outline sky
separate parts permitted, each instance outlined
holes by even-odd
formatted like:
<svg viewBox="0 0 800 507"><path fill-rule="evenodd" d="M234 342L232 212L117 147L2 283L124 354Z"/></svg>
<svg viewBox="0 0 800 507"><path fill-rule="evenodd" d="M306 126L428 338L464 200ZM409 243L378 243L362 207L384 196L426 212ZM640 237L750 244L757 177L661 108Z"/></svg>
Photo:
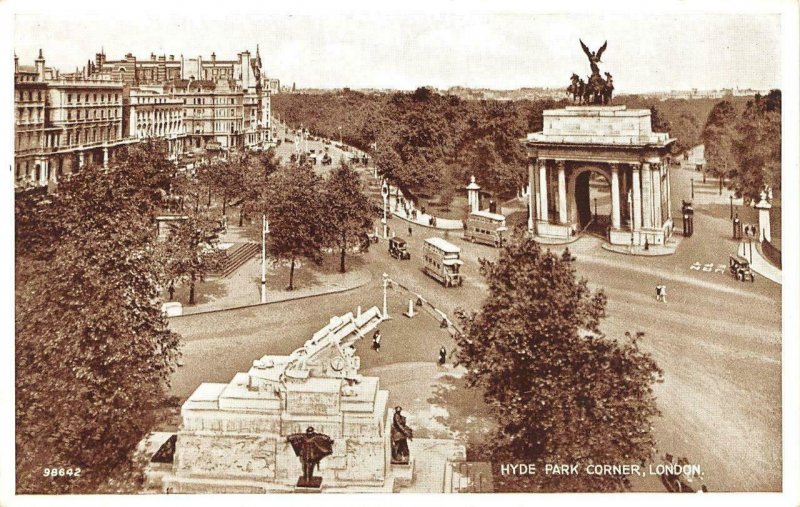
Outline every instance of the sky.
<svg viewBox="0 0 800 507"><path fill-rule="evenodd" d="M195 9L192 14L146 8L87 12L80 9L52 12L17 12L14 18L14 48L22 64L32 64L41 47L48 64L71 72L103 48L109 59L122 58L128 51L144 59L152 53L191 57L216 53L218 58L233 59L239 52L259 46L265 72L289 86L293 81L301 88L376 88L413 89L419 86L512 89L523 87L565 87L572 72L585 76L590 72L587 60L580 47L579 37L594 51L608 40L600 71L613 74L617 93L687 89L749 88L766 89L781 86L781 20L779 14L737 14L681 12L619 13L584 15L573 13L552 14L526 11L447 10L366 12L356 9L335 9L266 12L266 5L249 10Z"/></svg>

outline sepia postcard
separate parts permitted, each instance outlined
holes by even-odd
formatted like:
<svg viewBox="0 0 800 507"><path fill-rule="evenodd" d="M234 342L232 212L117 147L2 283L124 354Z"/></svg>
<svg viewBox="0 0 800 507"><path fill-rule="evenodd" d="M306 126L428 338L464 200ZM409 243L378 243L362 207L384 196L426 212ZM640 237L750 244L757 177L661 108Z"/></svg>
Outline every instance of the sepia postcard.
<svg viewBox="0 0 800 507"><path fill-rule="evenodd" d="M382 6L367 2L86 2L0 2L4 32L2 159L6 167L6 283L0 484L2 505L248 504L398 504L414 499L457 505L503 503L673 503L688 499L713 504L798 505L798 169L798 3L794 1L635 4L631 2L419 2Z"/></svg>

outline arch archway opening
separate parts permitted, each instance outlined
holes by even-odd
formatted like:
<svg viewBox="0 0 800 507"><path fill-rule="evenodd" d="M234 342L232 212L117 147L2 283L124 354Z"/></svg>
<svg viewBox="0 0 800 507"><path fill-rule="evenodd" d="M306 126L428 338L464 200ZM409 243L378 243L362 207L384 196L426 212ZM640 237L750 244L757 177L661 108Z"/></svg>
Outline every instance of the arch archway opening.
<svg viewBox="0 0 800 507"><path fill-rule="evenodd" d="M605 174L596 170L586 170L577 175L575 182L575 206L579 230L604 234L611 224L611 188L609 180Z"/></svg>

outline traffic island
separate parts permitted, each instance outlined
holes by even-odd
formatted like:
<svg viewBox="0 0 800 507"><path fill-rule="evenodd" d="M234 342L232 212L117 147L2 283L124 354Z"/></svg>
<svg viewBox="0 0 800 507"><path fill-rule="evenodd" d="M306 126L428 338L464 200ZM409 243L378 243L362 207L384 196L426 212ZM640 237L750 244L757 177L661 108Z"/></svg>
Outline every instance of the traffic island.
<svg viewBox="0 0 800 507"><path fill-rule="evenodd" d="M615 245L604 243L600 246L605 250L621 254L639 256L666 256L675 254L680 240L679 238L674 237L669 239L665 245L650 245L646 248L642 246L627 246Z"/></svg>
<svg viewBox="0 0 800 507"><path fill-rule="evenodd" d="M175 290L175 301L184 302L183 315L190 315L218 311L222 311L343 292L361 287L371 280L371 274L364 266L362 258L354 256L348 257L348 271L342 274L338 272L338 254L324 255L323 264L317 265L303 258L296 262L292 291L287 289L289 265L283 262L274 262L271 258L267 276L267 303L261 303L260 292L261 262L259 258L253 258L228 277L212 279L195 283L195 305L184 304L188 299L189 286L185 284ZM168 299L168 294L164 293L164 300Z"/></svg>

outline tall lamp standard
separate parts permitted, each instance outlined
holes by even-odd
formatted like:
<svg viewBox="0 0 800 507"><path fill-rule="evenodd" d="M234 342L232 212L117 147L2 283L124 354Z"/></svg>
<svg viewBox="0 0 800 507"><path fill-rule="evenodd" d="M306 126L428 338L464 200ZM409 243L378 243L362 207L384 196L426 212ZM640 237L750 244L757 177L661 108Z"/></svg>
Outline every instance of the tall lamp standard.
<svg viewBox="0 0 800 507"><path fill-rule="evenodd" d="M269 225L265 213L262 217L262 258L261 287L261 303L266 303L266 237L269 232Z"/></svg>
<svg viewBox="0 0 800 507"><path fill-rule="evenodd" d="M384 239L388 239L387 213L388 202L389 196L389 189L388 180L384 179L381 191L383 199L383 216L381 221L383 226L383 233Z"/></svg>

